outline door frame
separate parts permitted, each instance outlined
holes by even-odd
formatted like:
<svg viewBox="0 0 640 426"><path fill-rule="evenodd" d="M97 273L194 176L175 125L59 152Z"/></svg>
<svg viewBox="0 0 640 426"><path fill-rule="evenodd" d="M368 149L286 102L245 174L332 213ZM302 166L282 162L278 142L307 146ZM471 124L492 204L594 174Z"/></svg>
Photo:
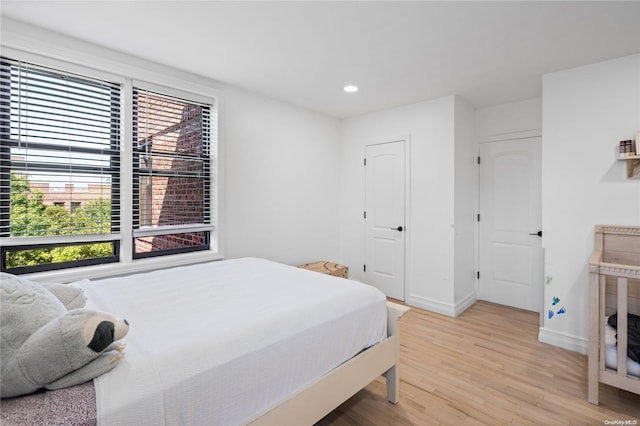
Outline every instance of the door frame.
<svg viewBox="0 0 640 426"><path fill-rule="evenodd" d="M406 302L411 290L411 263L410 259L412 227L411 218L411 204L410 200L411 192L411 186L410 182L411 174L411 138L409 133L401 136L393 138L386 138L376 141L367 142L363 145L362 158L366 158L366 152L368 147L396 142L404 142L404 162L405 168L404 201L405 228L404 245L404 302ZM362 241L363 265L366 261L366 248L367 244L366 231L366 220L362 215L362 225L361 229ZM362 174L363 178L362 199L362 212L366 211L366 186L367 182L366 175L366 168L363 161Z"/></svg>
<svg viewBox="0 0 640 426"><path fill-rule="evenodd" d="M484 137L478 140L476 151L477 158L480 158L480 145L485 143L534 138L538 137L542 139L542 129L535 129L531 130L493 135ZM481 222L477 221L475 230L476 248L476 270L480 272L480 235L479 231ZM541 306L539 316L539 322L540 326L544 325L544 283L541 283L539 297L541 302ZM476 211L480 212L480 164L478 164L477 171L476 206ZM544 281L545 250L541 243L541 256L540 275ZM480 280L476 278L476 300L479 293L479 284Z"/></svg>

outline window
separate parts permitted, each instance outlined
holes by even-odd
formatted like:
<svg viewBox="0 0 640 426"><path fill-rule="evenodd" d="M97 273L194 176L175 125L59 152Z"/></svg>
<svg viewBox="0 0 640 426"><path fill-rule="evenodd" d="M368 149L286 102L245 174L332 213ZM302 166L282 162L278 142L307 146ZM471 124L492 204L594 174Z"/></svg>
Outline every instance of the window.
<svg viewBox="0 0 640 426"><path fill-rule="evenodd" d="M0 56L0 270L18 274L122 261L121 270L140 271L157 264L159 260L133 260L147 257L218 249L218 235L214 226L218 197L216 180L217 166L217 108L214 89L184 80L187 92L140 82L118 75L73 65L67 71L60 61L44 58L45 64L57 64L54 68ZM166 262L175 265L212 258L207 252L178 257ZM9 49L11 56L31 58L36 56ZM125 130L121 126L121 116L132 117ZM120 157L128 159L122 167ZM79 270L68 274L78 276Z"/></svg>
<svg viewBox="0 0 640 426"><path fill-rule="evenodd" d="M133 257L137 258L209 249L211 226L211 165L210 152L211 106L134 87L133 98L133 240Z"/></svg>
<svg viewBox="0 0 640 426"><path fill-rule="evenodd" d="M118 261L120 218L120 87L116 84L43 67L2 57L0 72L0 162L0 206L1 270L15 273L29 272Z"/></svg>

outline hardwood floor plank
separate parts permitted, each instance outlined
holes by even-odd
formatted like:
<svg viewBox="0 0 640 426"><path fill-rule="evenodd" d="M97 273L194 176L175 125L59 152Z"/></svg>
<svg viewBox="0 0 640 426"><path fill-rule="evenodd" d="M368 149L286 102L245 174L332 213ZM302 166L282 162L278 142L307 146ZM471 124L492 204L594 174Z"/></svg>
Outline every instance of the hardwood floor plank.
<svg viewBox="0 0 640 426"><path fill-rule="evenodd" d="M600 406L587 403L587 356L538 342L539 316L534 313L485 302L477 302L458 317L453 318L414 308L401 320L400 402L396 405L388 403L383 379L377 379L319 422L320 426L373 425L485 425L508 424L528 425L553 424L583 424L603 425L605 421L626 420L640 422L640 396L604 385L600 387Z"/></svg>

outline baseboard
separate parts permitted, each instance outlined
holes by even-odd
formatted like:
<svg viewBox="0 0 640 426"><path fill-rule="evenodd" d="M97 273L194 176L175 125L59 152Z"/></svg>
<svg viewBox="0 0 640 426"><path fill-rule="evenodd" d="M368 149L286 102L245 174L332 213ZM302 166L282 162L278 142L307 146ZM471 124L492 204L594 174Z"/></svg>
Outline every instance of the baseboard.
<svg viewBox="0 0 640 426"><path fill-rule="evenodd" d="M549 344L583 354L588 354L588 339L560 332L543 327L540 327L538 339L540 342Z"/></svg>
<svg viewBox="0 0 640 426"><path fill-rule="evenodd" d="M452 317L455 317L456 311L454 305L431 299L426 298L419 296L409 296L405 302L409 305L437 313L445 315Z"/></svg>
<svg viewBox="0 0 640 426"><path fill-rule="evenodd" d="M470 293L461 300L455 304L455 316L458 316L477 301L477 294L475 290L474 291Z"/></svg>
<svg viewBox="0 0 640 426"><path fill-rule="evenodd" d="M439 301L418 296L409 296L405 302L409 305L440 314L452 317L456 316L456 305L446 303Z"/></svg>
<svg viewBox="0 0 640 426"><path fill-rule="evenodd" d="M459 315L477 300L476 292L474 291L455 304L444 303L444 302L419 296L409 296L405 302L406 304L437 313L452 317L456 317Z"/></svg>

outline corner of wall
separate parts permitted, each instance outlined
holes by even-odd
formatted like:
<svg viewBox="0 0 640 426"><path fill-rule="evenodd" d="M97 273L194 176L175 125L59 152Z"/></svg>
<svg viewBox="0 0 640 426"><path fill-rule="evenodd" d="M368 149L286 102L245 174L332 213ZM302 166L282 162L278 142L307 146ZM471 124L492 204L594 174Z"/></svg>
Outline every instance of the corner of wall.
<svg viewBox="0 0 640 426"><path fill-rule="evenodd" d="M454 315L457 315L469 305L465 302L472 293L472 299L475 300L476 290L476 227L475 214L477 210L477 188L478 179L476 155L477 151L475 136L475 112L472 106L460 97L455 97L454 120L454 231L453 294L453 302L456 307ZM461 310L457 307L462 303L463 306Z"/></svg>

